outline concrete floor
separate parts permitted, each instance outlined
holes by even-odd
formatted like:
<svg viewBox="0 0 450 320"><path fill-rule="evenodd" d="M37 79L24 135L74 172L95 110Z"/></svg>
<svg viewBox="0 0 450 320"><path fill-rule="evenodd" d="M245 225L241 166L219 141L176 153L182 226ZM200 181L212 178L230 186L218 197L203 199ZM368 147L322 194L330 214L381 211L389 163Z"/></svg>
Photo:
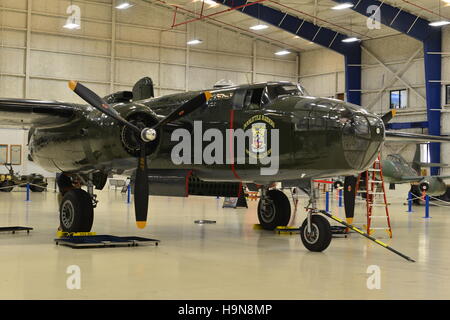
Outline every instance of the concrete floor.
<svg viewBox="0 0 450 320"><path fill-rule="evenodd" d="M134 207L125 203L126 197L118 191L106 190L98 193L100 202L96 214L93 231L102 234L146 236L161 239L161 246L144 246L132 248L76 249L55 245L53 241L58 223L56 193L31 193L31 202L25 202L25 192L0 193L0 226L24 225L36 228L29 234L0 233L0 299L450 299L450 213L448 208L436 207L431 208L432 219L423 219L424 208L414 207L415 213L408 214L401 198L406 194L406 187L390 194L394 238L389 240L382 230L376 234L393 247L417 260L416 264L409 262L356 234L352 234L349 238L335 238L324 253L309 253L303 246L298 235L278 235L272 232L252 229L256 222L256 202L249 202L249 209L222 209L222 199L195 197L185 199L158 197L150 197L149 225L143 232L134 228ZM81 272L81 290L69 290L66 286L69 265L79 265ZM372 265L379 266L381 271L381 289L368 290L367 285L367 268ZM193 223L198 219L216 220L217 224L201 226ZM343 216L343 208L337 208L337 200L332 203L334 213ZM297 216L298 224L303 220L304 215L302 209ZM363 207L358 207L359 220L363 221Z"/></svg>

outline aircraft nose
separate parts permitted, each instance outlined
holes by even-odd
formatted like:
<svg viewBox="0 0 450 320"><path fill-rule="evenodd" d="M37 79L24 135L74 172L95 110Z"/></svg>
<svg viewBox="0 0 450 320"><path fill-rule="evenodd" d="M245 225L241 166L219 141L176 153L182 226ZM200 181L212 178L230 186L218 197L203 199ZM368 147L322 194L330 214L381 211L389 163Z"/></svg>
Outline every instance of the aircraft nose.
<svg viewBox="0 0 450 320"><path fill-rule="evenodd" d="M369 166L374 161L378 154L384 135L384 126L382 122L378 117L357 113L356 112L344 126L343 131L343 144L344 154L349 165L353 168L359 170L363 170Z"/></svg>

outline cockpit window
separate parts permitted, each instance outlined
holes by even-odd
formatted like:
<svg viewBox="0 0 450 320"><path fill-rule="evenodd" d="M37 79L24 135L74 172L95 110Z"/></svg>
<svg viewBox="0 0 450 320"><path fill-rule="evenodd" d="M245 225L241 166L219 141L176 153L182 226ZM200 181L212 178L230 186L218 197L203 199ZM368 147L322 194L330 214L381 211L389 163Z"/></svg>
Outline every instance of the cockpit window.
<svg viewBox="0 0 450 320"><path fill-rule="evenodd" d="M370 137L369 124L367 119L366 118L366 117L359 115L355 115L353 120L355 124L354 126L355 128L355 132L358 136L365 137Z"/></svg>
<svg viewBox="0 0 450 320"><path fill-rule="evenodd" d="M277 85L271 85L267 86L268 99L272 100L276 99L282 96L304 96L305 92L304 88L297 84L279 84Z"/></svg>
<svg viewBox="0 0 450 320"><path fill-rule="evenodd" d="M249 110L259 110L261 105L262 97L264 88L254 88L256 89L247 90L244 100L244 109Z"/></svg>

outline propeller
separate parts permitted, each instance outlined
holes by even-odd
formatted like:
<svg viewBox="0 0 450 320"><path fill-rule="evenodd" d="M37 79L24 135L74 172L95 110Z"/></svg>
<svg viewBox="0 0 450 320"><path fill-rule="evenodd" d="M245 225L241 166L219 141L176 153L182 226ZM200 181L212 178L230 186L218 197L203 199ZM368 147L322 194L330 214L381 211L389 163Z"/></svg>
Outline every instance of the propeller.
<svg viewBox="0 0 450 320"><path fill-rule="evenodd" d="M397 110L393 109L391 110L382 116L381 118L384 124L387 125L390 121L391 120L394 118L397 112Z"/></svg>
<svg viewBox="0 0 450 320"><path fill-rule="evenodd" d="M69 88L76 93L79 97L104 114L109 116L114 119L133 130L140 136L140 154L138 160L138 165L136 171L134 199L136 223L137 227L142 229L146 226L148 207L149 190L147 168L146 143L153 141L157 138L157 130L168 123L175 121L189 114L199 108L210 99L212 95L209 91L205 91L191 99L173 111L151 128L147 128L141 129L136 126L125 119L113 108L107 104L104 100L95 93L80 83L75 81L69 81Z"/></svg>

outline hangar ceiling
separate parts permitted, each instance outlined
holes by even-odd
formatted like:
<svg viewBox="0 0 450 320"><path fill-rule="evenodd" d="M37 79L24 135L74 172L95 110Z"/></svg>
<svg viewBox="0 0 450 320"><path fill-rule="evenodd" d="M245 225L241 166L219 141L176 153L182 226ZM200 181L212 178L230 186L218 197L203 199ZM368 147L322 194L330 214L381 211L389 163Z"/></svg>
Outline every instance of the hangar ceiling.
<svg viewBox="0 0 450 320"><path fill-rule="evenodd" d="M142 0L147 2L170 7L174 10L178 7L177 12L188 14L191 18L186 18L177 14L176 24L180 24L179 27L183 26L183 22L199 17L201 12L206 16L203 20L244 33L279 46L301 51L318 49L320 46L281 30L274 26L258 31L251 31L250 27L258 24L258 20L247 16L235 10L225 11L227 7L212 4L212 1L207 1L203 4L201 0ZM331 0L303 0L299 1L287 0L259 0L262 4L296 16L324 27L357 37L363 40L376 39L388 36L400 34L398 31L382 25L380 29L368 29L367 24L367 18L351 10L332 10L337 3ZM450 0L421 0L417 1L401 0L388 0L383 2L391 5L430 21L449 20L450 16ZM246 4L250 4L255 1L249 0Z"/></svg>

